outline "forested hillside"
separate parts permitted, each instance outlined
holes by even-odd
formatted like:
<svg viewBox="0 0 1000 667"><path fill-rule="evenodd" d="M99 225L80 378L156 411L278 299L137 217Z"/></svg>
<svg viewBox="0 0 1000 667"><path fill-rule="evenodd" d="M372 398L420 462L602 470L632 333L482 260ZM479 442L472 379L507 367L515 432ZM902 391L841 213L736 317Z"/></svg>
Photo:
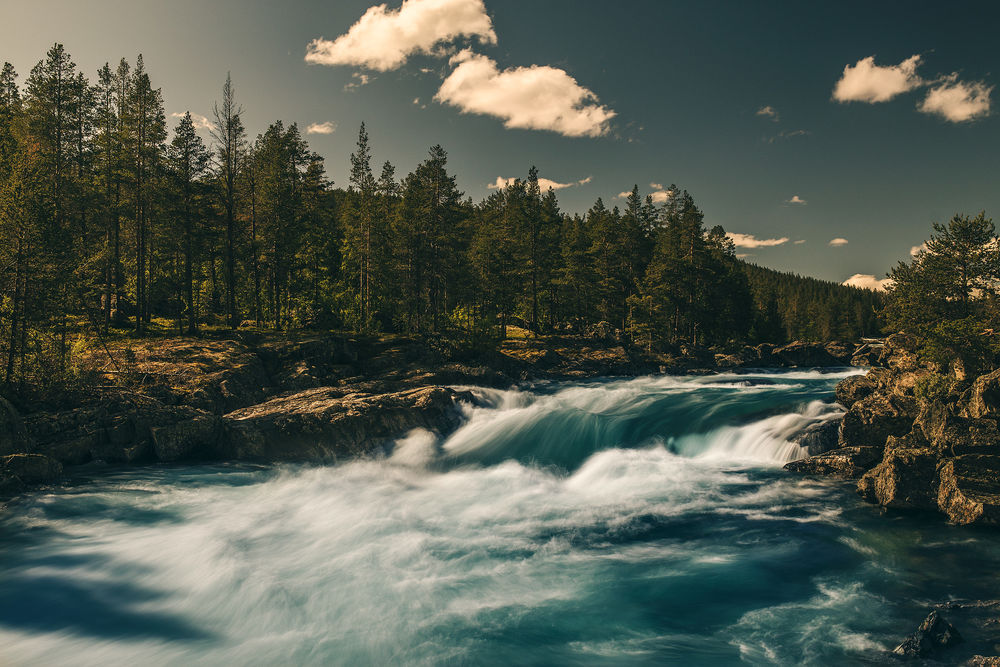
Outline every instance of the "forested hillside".
<svg viewBox="0 0 1000 667"><path fill-rule="evenodd" d="M499 339L513 322L535 333L578 333L602 322L647 349L757 341L851 339L877 331L874 293L743 264L721 226L707 230L692 195L672 185L670 198L658 205L635 188L619 209L598 199L583 215L562 212L554 190L541 191L535 169L476 204L459 191L442 146L433 146L425 159L401 179L391 163L377 164L364 124L350 160L350 181L337 187L326 177L323 158L311 151L295 123L276 121L255 138L248 135L235 88L227 76L211 120L207 145L189 113L169 127L161 96L141 58L103 67L90 80L57 43L22 81L8 62L0 75L0 380L9 385L40 377L60 377L71 363L75 344L112 335L143 336L165 331L193 335L206 328L338 329L370 333L447 334L482 341Z"/></svg>

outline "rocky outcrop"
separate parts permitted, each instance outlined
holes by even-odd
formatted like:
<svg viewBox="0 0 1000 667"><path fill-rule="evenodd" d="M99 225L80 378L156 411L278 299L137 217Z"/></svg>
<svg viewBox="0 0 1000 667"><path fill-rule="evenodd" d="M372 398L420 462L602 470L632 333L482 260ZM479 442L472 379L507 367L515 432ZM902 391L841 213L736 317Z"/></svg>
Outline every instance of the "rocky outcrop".
<svg viewBox="0 0 1000 667"><path fill-rule="evenodd" d="M894 654L903 658L911 659L924 658L934 656L946 649L961 643L963 639L957 629L936 611L932 611L919 626L916 632L907 637L904 641L893 650Z"/></svg>
<svg viewBox="0 0 1000 667"><path fill-rule="evenodd" d="M784 467L788 471L804 474L831 476L846 479L856 479L862 475L879 461L882 453L879 448L851 446L835 449L822 454L787 463Z"/></svg>
<svg viewBox="0 0 1000 667"><path fill-rule="evenodd" d="M974 524L1000 525L1000 456L974 454L959 456L942 461L939 470L940 481L937 498L938 507L949 517L950 522L961 525Z"/></svg>
<svg viewBox="0 0 1000 667"><path fill-rule="evenodd" d="M0 396L0 455L3 455L26 451L28 447L28 439L21 416L12 404Z"/></svg>
<svg viewBox="0 0 1000 667"><path fill-rule="evenodd" d="M306 461L327 462L368 453L415 428L422 428L440 433L448 433L462 421L457 405L458 400L471 400L471 395L442 387L432 386L390 394L372 395L347 394L332 388L317 388L282 397L228 414L224 418L224 434L219 453L226 459L266 461Z"/></svg>
<svg viewBox="0 0 1000 667"><path fill-rule="evenodd" d="M786 470L858 479L857 491L865 501L891 508L913 510L938 510L953 524L1000 525L1000 369L967 382L949 367L947 376L934 366L920 363L913 338L901 334L888 337L880 357L886 367L872 369L867 375L844 379L835 390L839 402L849 409L840 424L839 449L788 464Z"/></svg>
<svg viewBox="0 0 1000 667"><path fill-rule="evenodd" d="M839 437L841 446L862 446L883 448L889 436L902 436L909 432L917 413L917 404L913 398L877 393L872 393L852 405L841 422Z"/></svg>
<svg viewBox="0 0 1000 667"><path fill-rule="evenodd" d="M10 496L23 490L26 486L49 483L57 480L62 474L62 464L46 456L37 454L13 454L0 457L0 497Z"/></svg>
<svg viewBox="0 0 1000 667"><path fill-rule="evenodd" d="M936 491L938 455L928 447L905 447L889 446L886 450L881 462L862 476L858 483L858 492L868 502L894 508L919 509L933 510L937 508L937 497Z"/></svg>

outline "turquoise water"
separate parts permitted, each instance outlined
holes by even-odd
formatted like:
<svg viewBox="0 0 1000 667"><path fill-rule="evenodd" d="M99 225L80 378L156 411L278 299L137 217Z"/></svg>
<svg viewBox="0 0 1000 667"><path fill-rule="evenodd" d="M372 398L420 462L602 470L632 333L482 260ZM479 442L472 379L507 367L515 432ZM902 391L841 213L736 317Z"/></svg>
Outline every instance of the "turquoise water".
<svg viewBox="0 0 1000 667"><path fill-rule="evenodd" d="M790 476L779 467L803 452L789 440L811 423L838 415L831 390L848 372L805 371L687 378L658 377L553 385L506 391L477 389L482 407L465 406L466 425L443 442L426 432L412 432L383 457L328 467L226 465L92 470L57 488L38 491L14 502L0 519L0 663L17 665L580 664L848 664L870 660L914 628L932 602L992 594L1000 553L995 534L946 527L936 518L885 515L857 500L849 485Z"/></svg>

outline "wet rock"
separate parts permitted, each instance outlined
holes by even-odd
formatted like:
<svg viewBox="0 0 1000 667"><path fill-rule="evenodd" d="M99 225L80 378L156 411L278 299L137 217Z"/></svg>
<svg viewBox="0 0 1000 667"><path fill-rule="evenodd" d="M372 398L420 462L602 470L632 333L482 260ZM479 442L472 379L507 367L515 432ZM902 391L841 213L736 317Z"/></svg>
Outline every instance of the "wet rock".
<svg viewBox="0 0 1000 667"><path fill-rule="evenodd" d="M0 458L0 467L5 473L15 475L23 482L27 484L39 484L54 481L62 475L63 467L59 462L49 457L38 454L14 454Z"/></svg>
<svg viewBox="0 0 1000 667"><path fill-rule="evenodd" d="M878 393L874 393L854 403L841 421L839 441L842 446L863 446L883 448L888 437L892 435L901 436L910 431L913 421L917 414L917 406L915 400L897 396L888 396Z"/></svg>
<svg viewBox="0 0 1000 667"><path fill-rule="evenodd" d="M433 386L393 393L375 395L345 394L336 388L317 388L281 397L225 415L220 452L225 458L265 461L333 461L343 457L364 455L418 427L444 434L456 428L462 419L456 405L459 400L471 399L471 395L442 387Z"/></svg>
<svg viewBox="0 0 1000 667"><path fill-rule="evenodd" d="M944 460L939 467L938 472L940 483L938 491L938 507L948 518L951 523L962 525L974 524L995 525L1000 524L1000 456L992 455L968 454Z"/></svg>
<svg viewBox="0 0 1000 667"><path fill-rule="evenodd" d="M786 463L784 469L793 472L804 474L831 476L847 479L856 479L879 462L882 454L881 448L852 446L835 449L820 455Z"/></svg>
<svg viewBox="0 0 1000 667"><path fill-rule="evenodd" d="M968 416L974 418L1000 418L1000 368L990 373L976 378L969 390L964 412Z"/></svg>
<svg viewBox="0 0 1000 667"><path fill-rule="evenodd" d="M904 448L893 446L887 446L883 460L876 466L864 474L858 482L857 492L868 502L888 507L911 509L937 509L937 470L938 456L931 448Z"/></svg>
<svg viewBox="0 0 1000 667"><path fill-rule="evenodd" d="M854 404L872 394L876 390L876 385L874 381L866 375L854 375L846 378L837 384L835 392L837 402L849 410Z"/></svg>
<svg viewBox="0 0 1000 667"><path fill-rule="evenodd" d="M164 426L150 428L153 450L158 460L167 462L188 459L204 459L213 458L217 453L217 446L221 428L221 419L213 415L205 414Z"/></svg>
<svg viewBox="0 0 1000 667"><path fill-rule="evenodd" d="M893 650L894 654L908 659L925 658L962 642L962 637L958 630L946 620L936 611L932 611L920 625L916 632L907 637L902 643Z"/></svg>
<svg viewBox="0 0 1000 667"><path fill-rule="evenodd" d="M834 449L838 446L839 419L830 419L825 421L815 423L806 428L794 441L802 447L806 447L810 457L822 454Z"/></svg>
<svg viewBox="0 0 1000 667"><path fill-rule="evenodd" d="M849 345L845 343L833 341L825 344L824 348L828 354L832 357L839 363L847 366L850 362L854 353L854 345Z"/></svg>

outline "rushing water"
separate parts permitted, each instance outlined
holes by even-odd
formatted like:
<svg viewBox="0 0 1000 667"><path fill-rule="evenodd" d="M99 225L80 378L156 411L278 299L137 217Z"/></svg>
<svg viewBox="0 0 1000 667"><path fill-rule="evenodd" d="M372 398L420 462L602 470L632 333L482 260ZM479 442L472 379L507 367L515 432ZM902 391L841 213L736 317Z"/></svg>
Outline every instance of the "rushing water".
<svg viewBox="0 0 1000 667"><path fill-rule="evenodd" d="M382 458L328 467L205 466L99 470L15 501L0 519L0 663L20 665L577 664L842 664L867 660L893 645L923 617L930 602L979 595L993 586L1000 555L994 534L950 528L928 517L884 516L858 501L847 485L786 475L779 465L803 453L789 439L812 423L838 415L831 389L848 371L641 378L543 386L520 390L479 390L481 407L466 407L466 425L442 443L426 431L411 433Z"/></svg>

